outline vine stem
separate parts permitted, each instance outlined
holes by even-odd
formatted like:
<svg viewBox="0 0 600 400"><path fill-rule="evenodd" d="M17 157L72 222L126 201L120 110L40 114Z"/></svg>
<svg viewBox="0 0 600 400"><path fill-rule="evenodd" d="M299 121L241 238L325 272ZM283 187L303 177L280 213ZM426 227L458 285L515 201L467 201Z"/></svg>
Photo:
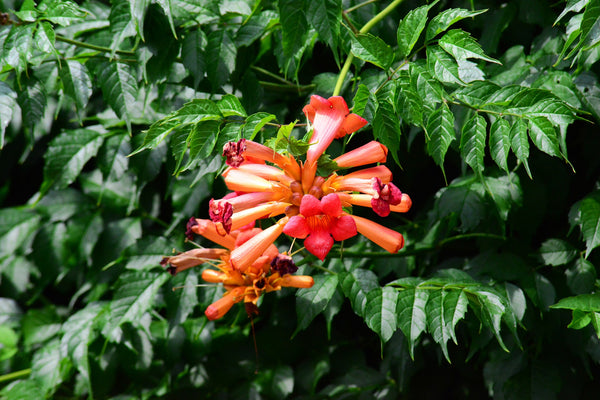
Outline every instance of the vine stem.
<svg viewBox="0 0 600 400"><path fill-rule="evenodd" d="M0 382L3 382L20 378L28 376L31 372L30 368L26 369L25 369L17 371L0 376Z"/></svg>
<svg viewBox="0 0 600 400"><path fill-rule="evenodd" d="M74 45L80 47L107 53L111 53L113 50L109 48L95 45L75 40L65 37L61 35L56 35L55 39L62 42ZM115 54L133 56L135 55L135 51L115 50Z"/></svg>
<svg viewBox="0 0 600 400"><path fill-rule="evenodd" d="M384 18L395 8L404 1L402 0L395 0L365 24L359 31L360 35L361 34L367 33L373 26L379 22ZM335 88L334 89L333 96L336 96L340 94L341 90L344 80L348 73L354 57L351 52L347 57L338 77Z"/></svg>

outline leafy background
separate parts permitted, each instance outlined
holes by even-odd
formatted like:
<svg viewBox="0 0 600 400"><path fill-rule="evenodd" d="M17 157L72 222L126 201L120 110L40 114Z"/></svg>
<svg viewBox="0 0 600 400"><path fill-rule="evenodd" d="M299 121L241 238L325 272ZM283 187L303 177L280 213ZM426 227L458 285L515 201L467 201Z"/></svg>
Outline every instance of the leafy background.
<svg viewBox="0 0 600 400"><path fill-rule="evenodd" d="M596 0L542 1L393 1L289 0L267 1L165 0L105 1L0 1L0 170L0 397L8 399L71 398L300 398L596 398L600 371L600 301L597 276L600 224L599 157L600 87L598 80L600 2ZM220 178L222 143L242 137L268 140L285 149L304 128L284 127L295 120L305 122L300 109L314 93L327 97L336 92L371 123L351 140L332 148L337 153L375 138L389 147L396 184L414 200L411 212L382 222L405 233L406 247L396 255L385 254L365 240L353 239L334 249L325 264L305 255L300 272L313 275L317 284L310 290L285 290L265 297L253 327L240 306L217 322L207 322L202 310L222 293L218 287L194 287L201 281L195 269L171 278L158 264L162 256L185 249L183 226L190 216L205 217L207 201L226 192Z"/></svg>

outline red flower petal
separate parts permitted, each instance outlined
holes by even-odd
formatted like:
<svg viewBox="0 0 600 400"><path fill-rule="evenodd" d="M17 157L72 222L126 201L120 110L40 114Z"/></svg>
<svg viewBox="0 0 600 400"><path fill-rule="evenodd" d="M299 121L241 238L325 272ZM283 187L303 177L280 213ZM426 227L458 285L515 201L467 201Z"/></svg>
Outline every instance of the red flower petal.
<svg viewBox="0 0 600 400"><path fill-rule="evenodd" d="M321 208L323 213L335 218L339 217L342 213L342 209L341 202L338 195L334 193L332 193L325 196L321 199Z"/></svg>
<svg viewBox="0 0 600 400"><path fill-rule="evenodd" d="M312 254L316 256L322 261L323 261L331 249L333 245L334 241L330 234L326 232L322 231L313 231L304 241L304 245L308 251Z"/></svg>
<svg viewBox="0 0 600 400"><path fill-rule="evenodd" d="M305 194L302 198L300 206L300 213L306 217L317 215L322 213L322 209L321 202L315 197L309 194Z"/></svg>
<svg viewBox="0 0 600 400"><path fill-rule="evenodd" d="M348 215L344 215L337 219L330 230L331 234L336 241L340 241L348 239L356 235L357 233L357 229L356 224L353 218Z"/></svg>
<svg viewBox="0 0 600 400"><path fill-rule="evenodd" d="M292 216L286 224L282 232L293 237L302 239L306 238L309 234L310 230L308 226L304 217L296 215L297 216Z"/></svg>

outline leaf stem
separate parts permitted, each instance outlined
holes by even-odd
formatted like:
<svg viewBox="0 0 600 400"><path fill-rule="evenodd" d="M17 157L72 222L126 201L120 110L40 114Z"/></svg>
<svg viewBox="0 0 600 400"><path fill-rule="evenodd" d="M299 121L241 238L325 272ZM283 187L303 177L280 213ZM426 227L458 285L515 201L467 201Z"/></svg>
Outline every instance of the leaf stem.
<svg viewBox="0 0 600 400"><path fill-rule="evenodd" d="M17 379L28 376L31 372L30 368L26 369L25 369L18 371L17 371L3 375L0 376L0 382L3 382Z"/></svg>
<svg viewBox="0 0 600 400"><path fill-rule="evenodd" d="M344 11L344 13L349 13L354 11L367 5L375 2L379 0L368 0L361 3L360 3L351 7Z"/></svg>
<svg viewBox="0 0 600 400"><path fill-rule="evenodd" d="M384 18L396 7L404 0L395 0L385 8L371 19L358 31L363 34L368 32L373 26L379 22ZM348 73L354 57L352 53L348 54L348 55L339 75L334 89L333 96L336 96L340 94L343 83ZM368 4L370 2L366 2L362 5ZM350 9L349 9L344 12L348 13ZM354 9L357 7L355 5Z"/></svg>
<svg viewBox="0 0 600 400"><path fill-rule="evenodd" d="M100 46L87 43L65 37L61 35L55 35L55 39L62 42L74 45L80 47L107 53L111 53L114 51L107 47ZM118 50L114 50L115 54L132 56L136 55L134 51Z"/></svg>

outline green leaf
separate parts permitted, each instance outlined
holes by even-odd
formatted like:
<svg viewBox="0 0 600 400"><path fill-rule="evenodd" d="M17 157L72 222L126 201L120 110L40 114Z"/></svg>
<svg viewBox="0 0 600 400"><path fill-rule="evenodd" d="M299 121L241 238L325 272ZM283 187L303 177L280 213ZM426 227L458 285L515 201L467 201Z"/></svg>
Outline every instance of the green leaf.
<svg viewBox="0 0 600 400"><path fill-rule="evenodd" d="M426 105L432 110L434 109L436 104L442 102L444 91L441 85L437 80L433 78L429 71L423 66L416 63L411 63L409 66L409 71L411 80L411 84Z"/></svg>
<svg viewBox="0 0 600 400"><path fill-rule="evenodd" d="M566 264L572 261L577 256L577 250L566 241L559 239L548 239L541 244L540 251L540 255L545 265L557 266Z"/></svg>
<svg viewBox="0 0 600 400"><path fill-rule="evenodd" d="M60 59L60 55L55 47L55 33L53 28L51 24L45 21L39 23L34 36L34 40L37 46L42 52L49 53L53 53L57 59Z"/></svg>
<svg viewBox="0 0 600 400"><path fill-rule="evenodd" d="M169 323L173 326L181 324L192 314L199 302L197 292L198 278L197 274L187 271L177 274L172 280L172 287L180 287L180 289L171 291L167 298L168 310L172 316L169 320Z"/></svg>
<svg viewBox="0 0 600 400"><path fill-rule="evenodd" d="M400 165L398 154L399 145L401 133L399 118L396 116L393 105L387 101L383 101L378 104L376 113L373 122L373 131L374 137L387 147L398 165Z"/></svg>
<svg viewBox="0 0 600 400"><path fill-rule="evenodd" d="M169 22L173 36L177 38L172 11L172 0L156 0L156 1L162 9Z"/></svg>
<svg viewBox="0 0 600 400"><path fill-rule="evenodd" d="M501 324L502 318L506 311L506 305L501 297L497 294L484 287L481 287L471 290L471 293L475 294L477 298L481 321L486 326L491 329L502 349L508 352L501 335Z"/></svg>
<svg viewBox="0 0 600 400"><path fill-rule="evenodd" d="M18 11L14 11L14 13L17 17L23 21L29 22L33 22L37 19L38 15L38 11L37 11L35 2L32 0L25 0Z"/></svg>
<svg viewBox="0 0 600 400"><path fill-rule="evenodd" d="M450 362L447 346L447 342L451 337L450 333L448 330L449 325L445 320L444 300L448 293L448 292L443 289L432 291L427 302L425 310L427 318L428 329L436 343L440 345L443 353L447 361Z"/></svg>
<svg viewBox="0 0 600 400"><path fill-rule="evenodd" d="M565 273L567 280L567 284L570 290L575 294L584 294L592 292L595 286L597 276L595 266L587 260L579 257L575 262L572 267L566 270Z"/></svg>
<svg viewBox="0 0 600 400"><path fill-rule="evenodd" d="M297 334L301 330L306 329L317 315L324 311L335 292L338 284L338 275L326 274L314 276L314 285L310 288L297 291L296 298L296 310L298 321L298 325L293 335Z"/></svg>
<svg viewBox="0 0 600 400"><path fill-rule="evenodd" d="M97 337L96 324L99 319L99 315L106 309L103 305L96 303L89 305L70 316L64 323L62 327L61 348L62 353L70 358L78 372L81 374L91 395L92 391L90 365L88 356L89 352L89 347L93 340Z"/></svg>
<svg viewBox="0 0 600 400"><path fill-rule="evenodd" d="M9 327L5 326L0 326L0 361L8 360L14 356L18 351L17 343L18 341L18 337L16 333Z"/></svg>
<svg viewBox="0 0 600 400"><path fill-rule="evenodd" d="M436 204L437 209L440 217L444 217L448 215L455 214L459 216L461 223L461 230L468 231L475 229L483 219L486 213L486 209L482 197L479 192L472 187L465 185L450 185L448 188L444 189Z"/></svg>
<svg viewBox="0 0 600 400"><path fill-rule="evenodd" d="M461 20L479 15L487 11L487 10L470 11L466 9L456 8L451 8L444 11L432 18L426 29L426 40L429 41L440 33L445 31L452 25Z"/></svg>
<svg viewBox="0 0 600 400"><path fill-rule="evenodd" d="M31 55L35 24L24 24L22 25L13 25L10 30L3 44L3 48L1 53L3 62L14 68L19 76L22 71L26 70L28 62L32 55Z"/></svg>
<svg viewBox="0 0 600 400"><path fill-rule="evenodd" d="M508 167L507 160L510 149L510 124L503 118L497 118L492 124L490 128L489 147L491 156L498 166L508 173Z"/></svg>
<svg viewBox="0 0 600 400"><path fill-rule="evenodd" d="M582 329L591 323L591 317L594 312L585 312L578 310L573 310L572 315L572 321L569 323L568 328L573 329Z"/></svg>
<svg viewBox="0 0 600 400"><path fill-rule="evenodd" d="M129 12L131 17L135 24L136 32L141 38L143 40L145 40L144 35L144 19L149 5L151 1L149 0L130 0L129 3L130 8Z"/></svg>
<svg viewBox="0 0 600 400"><path fill-rule="evenodd" d="M549 91L542 89L527 89L519 92L513 97L510 106L506 111L511 113L520 114L527 118L538 117L545 117L556 126L568 126L574 119L573 112L567 104Z"/></svg>
<svg viewBox="0 0 600 400"><path fill-rule="evenodd" d="M5 131L12 118L17 105L16 100L17 94L4 82L0 80L0 150L4 147L4 143Z"/></svg>
<svg viewBox="0 0 600 400"><path fill-rule="evenodd" d="M131 131L131 120L136 114L135 103L138 95L137 78L133 75L133 71L130 65L119 62L102 62L97 72L97 77L105 100L120 118L124 119L127 125L129 131Z"/></svg>
<svg viewBox="0 0 600 400"><path fill-rule="evenodd" d="M400 75L396 81L397 83L396 99L395 101L397 110L398 110L404 122L418 126L422 126L423 120L423 104L421 99L418 94L413 88L410 81L410 77L407 71L400 71Z"/></svg>
<svg viewBox="0 0 600 400"><path fill-rule="evenodd" d="M382 343L386 343L397 329L397 319L396 315L399 296L398 291L391 287L387 286L376 288L368 292L366 298L366 307L364 311L364 315L365 321L370 328L379 335Z"/></svg>
<svg viewBox="0 0 600 400"><path fill-rule="evenodd" d="M308 25L305 13L305 7L302 7L297 0L278 0L277 4L279 11L279 15L282 33L282 40L281 44L283 49L283 54L286 58L290 58L296 55L301 48L304 42L304 36L308 30Z"/></svg>
<svg viewBox="0 0 600 400"><path fill-rule="evenodd" d="M217 105L221 113L224 117L235 116L241 117L245 118L247 116L246 112L237 97L233 95L227 94L220 99L217 103Z"/></svg>
<svg viewBox="0 0 600 400"><path fill-rule="evenodd" d="M43 119L47 104L47 97L40 82L33 77L21 83L21 87L18 91L17 101L20 107L21 107L22 117L25 126L32 131L35 125Z"/></svg>
<svg viewBox="0 0 600 400"><path fill-rule="evenodd" d="M87 105L88 101L92 94L92 82L86 67L77 61L73 60L67 60L61 64L60 74L65 94L73 99L81 114Z"/></svg>
<svg viewBox="0 0 600 400"><path fill-rule="evenodd" d="M527 135L527 126L523 119L517 119L515 123L512 126L510 132L510 138L511 148L518 160L522 162L530 178L532 178L528 163L529 153L529 143Z"/></svg>
<svg viewBox="0 0 600 400"><path fill-rule="evenodd" d="M458 322L464 318L467 311L468 303L468 299L464 290L455 290L447 291L443 299L443 303L442 303L444 315L444 321L445 325L444 329L452 339L455 344L458 343L456 338L455 329Z"/></svg>
<svg viewBox="0 0 600 400"><path fill-rule="evenodd" d="M242 137L251 140L253 140L256 136L264 127L268 123L274 120L276 120L276 116L272 114L263 112L259 112L249 116L246 121L242 127Z"/></svg>
<svg viewBox="0 0 600 400"><path fill-rule="evenodd" d="M471 119L467 121L463 127L461 135L461 141L460 145L461 155L465 162L476 172L482 172L484 168L483 160L485 151L486 129L487 124L485 118L476 112Z"/></svg>
<svg viewBox="0 0 600 400"><path fill-rule="evenodd" d="M600 312L600 296L599 292L594 294L582 294L577 296L569 297L561 299L558 303L550 306L550 308L557 309L566 309L582 311L587 312Z"/></svg>
<svg viewBox="0 0 600 400"><path fill-rule="evenodd" d="M429 116L426 127L426 131L428 136L427 147L428 154L434 159L435 163L443 169L443 165L445 156L451 143L455 139L454 126L454 116L445 102L441 107L436 110Z"/></svg>
<svg viewBox="0 0 600 400"><path fill-rule="evenodd" d="M358 115L363 116L363 115L371 94L368 87L363 84L359 84L359 85L353 100L353 105L352 112Z"/></svg>
<svg viewBox="0 0 600 400"><path fill-rule="evenodd" d="M42 12L43 18L53 23L66 27L75 22L84 18L88 13L81 8L73 1L55 0L42 1L38 8Z"/></svg>
<svg viewBox="0 0 600 400"><path fill-rule="evenodd" d="M459 29L455 29L447 32L438 42L439 46L452 55L457 60L461 60L471 58L479 59L490 62L500 64L500 61L497 60L486 55L476 40L471 37L469 33Z"/></svg>
<svg viewBox="0 0 600 400"><path fill-rule="evenodd" d="M120 342L123 334L121 327L124 323L129 322L136 326L141 318L152 306L156 297L156 294L162 285L169 280L170 275L165 273L135 272L121 274L119 278L118 287L115 292L115 298L111 301L108 313L107 324L102 327L102 335L108 340L112 342Z"/></svg>
<svg viewBox="0 0 600 400"><path fill-rule="evenodd" d="M562 12L560 14L555 21L553 25L556 25L566 14L570 12L574 12L578 13L579 12L591 1L589 0L568 0L566 5Z"/></svg>
<svg viewBox="0 0 600 400"><path fill-rule="evenodd" d="M206 62L207 77L211 83L213 90L216 91L228 81L231 74L234 71L237 53L237 49L233 41L230 33L224 29L219 29L209 33L204 58Z"/></svg>
<svg viewBox="0 0 600 400"><path fill-rule="evenodd" d="M354 56L364 61L369 62L385 70L389 68L394 60L394 53L390 46L388 46L381 38L368 34L359 34L352 37L352 44L351 51Z"/></svg>
<svg viewBox="0 0 600 400"><path fill-rule="evenodd" d="M414 360L414 346L420 334L424 332L426 327L426 313L425 309L429 295L429 291L421 289L417 288L411 288L399 291L397 303L397 311L398 325L408 341L410 355Z"/></svg>
<svg viewBox="0 0 600 400"><path fill-rule="evenodd" d="M90 159L96 155L105 138L99 133L90 129L78 129L64 132L51 141L45 154L44 179L40 192L41 197L52 187L56 189L60 189L64 188L73 182L79 175L84 166Z"/></svg>
<svg viewBox="0 0 600 400"><path fill-rule="evenodd" d="M207 44L207 38L204 32L199 28L188 33L184 38L181 51L183 64L189 71L194 80L194 88L198 87L199 83L203 80L206 69L206 63L204 55Z"/></svg>
<svg viewBox="0 0 600 400"><path fill-rule="evenodd" d="M356 314L364 318L365 316L365 309L367 305L367 294L373 290L379 287L377 276L371 271L357 268L350 272L340 274L340 284L345 295L350 301L352 308Z"/></svg>
<svg viewBox="0 0 600 400"><path fill-rule="evenodd" d="M110 46L112 50L111 55L112 59L115 55L117 50L119 50L121 45L125 39L136 35L137 31L135 22L132 17L131 10L132 5L127 0L113 0L109 18L110 28L112 40Z"/></svg>
<svg viewBox="0 0 600 400"><path fill-rule="evenodd" d="M252 45L251 44L256 40L268 32L272 25L280 21L276 12L272 10L264 10L259 13L252 15L240 28L236 33L235 42L239 47Z"/></svg>
<svg viewBox="0 0 600 400"><path fill-rule="evenodd" d="M586 250L585 257L587 258L591 252L593 250L600 245L600 195L596 192L594 192L572 206L569 216L571 226L579 225L584 239L586 243Z"/></svg>
<svg viewBox="0 0 600 400"><path fill-rule="evenodd" d="M437 45L433 45L431 46L427 46L426 52L427 56L427 61L429 70L434 77L441 82L449 84L462 85L466 85L460 77L458 65L456 61L452 56Z"/></svg>
<svg viewBox="0 0 600 400"><path fill-rule="evenodd" d="M533 143L542 151L552 156L561 157L558 135L553 125L547 118L541 117L534 117L529 119L529 135Z"/></svg>
<svg viewBox="0 0 600 400"><path fill-rule="evenodd" d="M397 38L399 57L401 58L405 58L409 56L414 46L418 40L427 22L427 14L429 10L435 3L422 6L411 10L407 14L400 22L397 29Z"/></svg>
<svg viewBox="0 0 600 400"><path fill-rule="evenodd" d="M313 26L323 40L329 47L335 51L340 33L340 27L342 24L342 4L341 0L311 0L310 6L306 8L306 18L309 24Z"/></svg>
<svg viewBox="0 0 600 400"><path fill-rule="evenodd" d="M190 152L189 154L190 158L190 163L198 157L203 158L209 157L213 151L216 143L219 127L219 121L208 120L195 123L187 139ZM190 164L184 168L187 169Z"/></svg>
<svg viewBox="0 0 600 400"><path fill-rule="evenodd" d="M31 378L37 382L40 386L41 390L46 396L50 395L54 392L58 385L62 383L66 375L68 364L64 363L60 351L59 341L55 340L40 348L33 356L31 363Z"/></svg>

